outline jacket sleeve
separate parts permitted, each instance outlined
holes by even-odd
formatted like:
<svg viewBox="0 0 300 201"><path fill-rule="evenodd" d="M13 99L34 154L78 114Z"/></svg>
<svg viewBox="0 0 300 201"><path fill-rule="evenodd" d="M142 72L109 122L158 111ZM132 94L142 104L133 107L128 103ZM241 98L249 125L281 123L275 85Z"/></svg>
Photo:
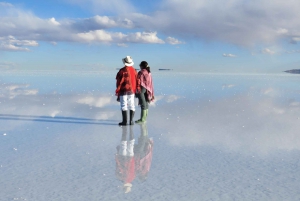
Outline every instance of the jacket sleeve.
<svg viewBox="0 0 300 201"><path fill-rule="evenodd" d="M141 75L140 71L137 75L137 88L136 86L137 90L136 89L137 93L141 93Z"/></svg>

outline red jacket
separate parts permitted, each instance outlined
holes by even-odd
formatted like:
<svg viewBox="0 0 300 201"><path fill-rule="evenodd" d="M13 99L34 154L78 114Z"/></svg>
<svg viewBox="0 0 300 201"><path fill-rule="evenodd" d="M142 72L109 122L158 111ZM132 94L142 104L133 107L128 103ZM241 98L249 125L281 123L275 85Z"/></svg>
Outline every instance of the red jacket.
<svg viewBox="0 0 300 201"><path fill-rule="evenodd" d="M122 68L121 68L117 74L116 77L116 86L117 88L115 92L116 92L116 96L125 95L129 95L134 94L136 93L137 79L137 74L136 70L132 67L131 66L127 67L126 66Z"/></svg>

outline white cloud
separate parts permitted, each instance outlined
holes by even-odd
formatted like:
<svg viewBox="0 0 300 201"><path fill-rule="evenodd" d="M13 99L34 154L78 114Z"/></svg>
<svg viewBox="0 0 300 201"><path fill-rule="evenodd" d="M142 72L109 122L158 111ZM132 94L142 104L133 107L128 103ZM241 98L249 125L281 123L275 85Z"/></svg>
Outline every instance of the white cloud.
<svg viewBox="0 0 300 201"><path fill-rule="evenodd" d="M181 38L191 38L206 41L221 41L242 46L252 46L263 43L266 44L272 44L284 38L290 39L300 37L300 20L296 20L300 18L300 2L292 0L283 1L275 0L270 4L268 0L258 0L248 1L232 0L226 3L221 0L212 1L198 0L192 0L187 3L183 0L164 0L159 10L148 16L140 14L131 14L131 20L138 26L159 31L165 34L171 34L175 36L181 36Z"/></svg>
<svg viewBox="0 0 300 201"><path fill-rule="evenodd" d="M29 51L29 49L25 46L38 46L38 43L36 41L32 40L19 40L12 36L7 36L9 37L0 37L0 50L13 51Z"/></svg>
<svg viewBox="0 0 300 201"><path fill-rule="evenodd" d="M112 35L103 30L98 30L94 31L91 31L87 33L78 33L77 35L79 39L83 42L90 42L94 41L101 42L108 42L112 41Z"/></svg>
<svg viewBox="0 0 300 201"><path fill-rule="evenodd" d="M128 47L128 45L124 43L118 43L117 46L122 47Z"/></svg>
<svg viewBox="0 0 300 201"><path fill-rule="evenodd" d="M86 4L106 12L110 12L110 16L101 16L97 15L91 18L75 19L68 19L56 20L54 17L49 19L43 19L36 16L32 13L15 7L7 3L2 3L0 22L0 36L7 36L11 35L21 40L43 41L86 42L98 41L99 42L120 44L125 43L154 43L161 44L168 43L174 45L185 43L175 38L188 39L194 39L204 41L220 41L241 46L252 46L260 44L272 45L278 41L283 39L287 39L293 43L300 41L300 27L299 14L300 3L293 0L288 0L284 2L276 0L271 4L266 0L258 0L248 1L232 0L226 3L220 0L212 1L196 0L192 0L188 2L181 0L164 0L155 12L146 15L137 12L132 4L128 1L123 1L113 0L109 1L103 0L76 0L71 2L82 5ZM4 49L9 50L28 51L28 47L19 47L15 45L6 45ZM157 36L163 35L168 36L164 41ZM118 32L106 30L114 28L119 29ZM123 29L133 30L125 33Z"/></svg>
<svg viewBox="0 0 300 201"><path fill-rule="evenodd" d="M225 54L225 53L221 56L226 57L237 57L237 55L231 54Z"/></svg>
<svg viewBox="0 0 300 201"><path fill-rule="evenodd" d="M75 42L77 40L81 42L101 42L105 43L114 42L118 44L131 43L152 43L163 44L164 42L163 40L158 38L156 34L158 33L154 32L138 32L134 33L124 34L120 32L108 32L104 30L94 30L96 31L91 31L87 33L81 33L77 34L77 38L74 38Z"/></svg>
<svg viewBox="0 0 300 201"><path fill-rule="evenodd" d="M276 53L276 52L269 49L270 48L266 48L262 50L263 55L264 54L268 54L272 55Z"/></svg>
<svg viewBox="0 0 300 201"><path fill-rule="evenodd" d="M163 44L164 42L163 40L158 38L157 36L157 32L137 32L135 33L131 33L124 37L124 40L129 42L136 43L152 43Z"/></svg>
<svg viewBox="0 0 300 201"><path fill-rule="evenodd" d="M293 44L297 44L300 40L300 36L298 37L292 37L291 42Z"/></svg>
<svg viewBox="0 0 300 201"><path fill-rule="evenodd" d="M57 42L53 41L50 42L50 43L55 46L57 45Z"/></svg>
<svg viewBox="0 0 300 201"><path fill-rule="evenodd" d="M172 45L184 44L184 42L178 40L178 39L171 37L167 37L166 42Z"/></svg>
<svg viewBox="0 0 300 201"><path fill-rule="evenodd" d="M52 24L57 26L61 24L54 19L56 18L52 18L48 20L50 21L48 22L52 23Z"/></svg>

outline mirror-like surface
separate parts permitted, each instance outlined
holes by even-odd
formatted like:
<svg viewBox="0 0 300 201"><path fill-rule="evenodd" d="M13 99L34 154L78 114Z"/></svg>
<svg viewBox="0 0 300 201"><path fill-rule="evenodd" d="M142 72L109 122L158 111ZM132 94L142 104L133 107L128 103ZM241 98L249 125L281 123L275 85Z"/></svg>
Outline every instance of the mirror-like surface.
<svg viewBox="0 0 300 201"><path fill-rule="evenodd" d="M69 74L51 73L26 73L8 72L0 74L0 188L0 200L28 200L32 201L49 200L71 200L75 201L90 200L261 200L300 200L300 170L300 77L296 75L281 74L273 75L194 74L167 72L153 72L156 102L151 104L147 124L122 127L116 126L121 119L121 113L114 92L116 72L88 74L76 73ZM138 107L135 118L138 119L140 110Z"/></svg>

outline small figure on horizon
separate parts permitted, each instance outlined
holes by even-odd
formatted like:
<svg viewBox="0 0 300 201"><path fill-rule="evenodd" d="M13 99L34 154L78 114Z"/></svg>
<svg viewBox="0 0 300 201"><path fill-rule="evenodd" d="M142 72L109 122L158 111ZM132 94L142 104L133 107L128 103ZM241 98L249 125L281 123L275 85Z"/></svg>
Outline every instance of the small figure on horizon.
<svg viewBox="0 0 300 201"><path fill-rule="evenodd" d="M117 101L121 101L120 102L122 113L122 122L119 123L120 126L126 126L127 124L127 112L128 108L130 111L129 115L130 117L129 124L133 126L133 119L135 111L135 103L134 101L136 89L137 79L137 73L133 66L135 64L130 56L126 56L126 57L122 59L123 62L125 66L119 70L119 71L116 76L116 87L117 87L116 91Z"/></svg>
<svg viewBox="0 0 300 201"><path fill-rule="evenodd" d="M151 71L150 72L150 67L146 61L142 61L139 66L141 70L139 72L137 78L137 92L136 94L139 101L139 105L141 105L141 116L139 120L135 121L137 123L141 123L146 122L146 121L148 114L149 103L154 100L154 91L153 87Z"/></svg>

